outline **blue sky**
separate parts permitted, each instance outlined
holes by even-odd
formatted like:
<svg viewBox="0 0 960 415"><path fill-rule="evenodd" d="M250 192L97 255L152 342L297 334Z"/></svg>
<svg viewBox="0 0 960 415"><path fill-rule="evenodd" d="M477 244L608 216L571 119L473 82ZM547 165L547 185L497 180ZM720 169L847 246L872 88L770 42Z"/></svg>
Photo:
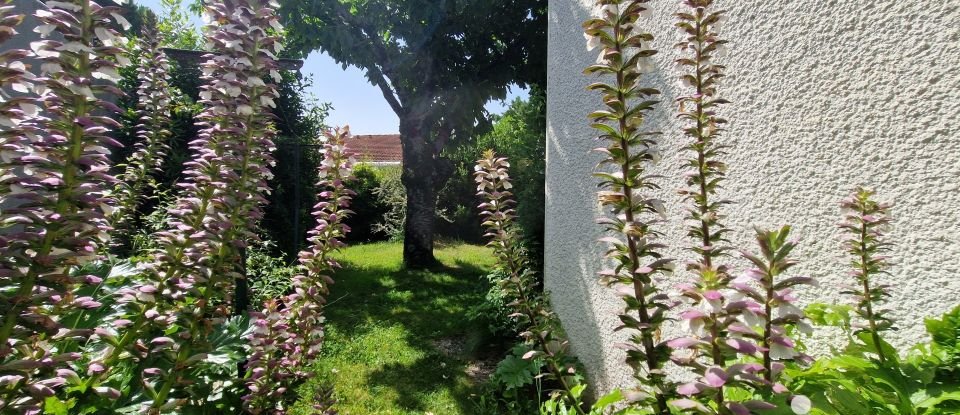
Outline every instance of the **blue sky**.
<svg viewBox="0 0 960 415"><path fill-rule="evenodd" d="M355 67L350 67L345 70L326 54L315 51L305 60L302 72L305 76L312 76L314 82L308 92L318 98L319 102L331 102L334 108L328 119L328 124L335 126L349 124L354 134L378 134L397 133L399 129L399 120L387 103L378 88L370 84L366 79L363 71ZM487 106L488 112L501 113L506 109L506 105L516 97L528 97L527 91L514 87L505 102L491 101ZM145 5L158 13L162 12L159 0L136 0L137 3ZM193 22L199 26L200 20L195 17Z"/></svg>

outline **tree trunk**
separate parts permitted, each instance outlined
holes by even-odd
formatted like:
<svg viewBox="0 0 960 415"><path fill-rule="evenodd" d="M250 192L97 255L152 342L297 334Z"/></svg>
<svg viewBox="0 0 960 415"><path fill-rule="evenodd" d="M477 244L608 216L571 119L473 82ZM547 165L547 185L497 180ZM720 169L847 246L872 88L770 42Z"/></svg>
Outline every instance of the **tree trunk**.
<svg viewBox="0 0 960 415"><path fill-rule="evenodd" d="M448 161L440 158L438 149L433 143L430 126L421 119L401 117L400 127L403 150L403 166L402 179L407 196L403 254L405 267L419 269L430 267L437 263L433 254L437 199L438 193L452 173L452 167Z"/></svg>

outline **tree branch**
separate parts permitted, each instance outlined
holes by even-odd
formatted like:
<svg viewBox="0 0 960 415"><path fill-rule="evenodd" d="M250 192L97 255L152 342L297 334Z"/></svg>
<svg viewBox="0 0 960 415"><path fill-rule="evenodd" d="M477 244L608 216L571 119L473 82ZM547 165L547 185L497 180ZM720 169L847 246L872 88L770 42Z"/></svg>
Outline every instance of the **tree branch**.
<svg viewBox="0 0 960 415"><path fill-rule="evenodd" d="M386 47L375 31L371 30L361 22L355 19L339 0L334 1L338 17L344 22L345 26L353 28L358 31L361 35L360 37L365 38L373 46L373 50L377 63L367 68L368 76L380 89L384 97L395 113L399 116L404 113L404 108L402 104L398 93L389 81L389 69L392 64L392 60L387 52Z"/></svg>

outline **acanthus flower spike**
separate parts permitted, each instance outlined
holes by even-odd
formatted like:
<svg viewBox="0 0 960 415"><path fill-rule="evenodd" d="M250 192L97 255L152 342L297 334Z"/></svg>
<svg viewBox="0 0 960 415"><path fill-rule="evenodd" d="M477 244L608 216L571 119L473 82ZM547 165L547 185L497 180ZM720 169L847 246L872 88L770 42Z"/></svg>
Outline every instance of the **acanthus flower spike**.
<svg viewBox="0 0 960 415"><path fill-rule="evenodd" d="M91 0L66 1L45 1L36 13L41 40L31 43L31 55L40 61L38 78L31 78L21 60L29 53L12 49L0 55L6 70L2 85L24 95L4 99L0 107L0 124L4 125L0 158L4 168L0 197L6 207L0 215L4 235L0 247L0 283L6 293L0 300L4 305L0 323L0 353L4 365L18 361L20 377L5 387L0 398L0 411L36 411L42 401L72 380L58 374L79 356L57 352L56 342L90 334L62 328L60 318L73 310L95 308L101 305L86 297L77 297L74 290L82 285L99 283L99 279L73 273L75 267L97 257L97 251L108 243L108 216L114 203L107 191L117 180L108 172L110 148L120 145L108 135L119 124L102 114L120 110L103 97L122 94L116 87L118 62L125 61L124 50L116 46L127 41L111 27L117 20L119 8L104 7ZM14 33L12 25L19 21L7 2L0 9L0 35L4 40Z"/></svg>
<svg viewBox="0 0 960 415"><path fill-rule="evenodd" d="M667 395L671 392L663 368L669 355L667 344L659 338L660 328L668 318L666 312L672 305L659 289L656 278L672 269L672 261L663 257L661 251L666 247L657 241L660 235L656 227L665 215L663 202L643 194L659 187L646 171L659 157L655 147L658 133L643 131L645 116L657 106L658 90L641 86L642 70L652 66L641 61L652 58L657 52L652 47L653 36L637 27L638 20L647 13L649 0L597 0L594 5L600 10L600 16L591 18L583 24L586 35L599 40L598 63L587 68L585 74L608 76L615 79L610 83L597 82L587 88L602 93L606 108L592 113L589 117L605 146L596 150L605 156L599 167L613 170L595 173L601 180L600 204L611 213L600 221L610 235L602 240L610 245L607 256L614 264L612 269L601 273L601 281L621 293L627 306L619 317L623 324L619 329L630 331L630 344L626 345L627 362L634 370L639 390L630 393L636 405L650 405L657 414L669 414Z"/></svg>
<svg viewBox="0 0 960 415"><path fill-rule="evenodd" d="M486 232L484 236L489 240L487 246L493 250L499 266L509 274L499 285L510 302L510 307L516 312L512 315L520 325L521 335L532 349L523 359L543 358L547 370L545 376L559 383L561 397L577 414L585 414L580 396L574 389L580 384L577 377L578 363L569 353L569 343L557 317L549 308L548 299L537 291L536 275L530 269L515 226L516 215L509 172L510 164L506 158L497 156L492 150L487 150L474 167L474 178L477 185L477 195L482 198L481 211L482 225Z"/></svg>
<svg viewBox="0 0 960 415"><path fill-rule="evenodd" d="M762 354L762 376L751 379L753 389L768 394L789 396L788 400L808 400L803 395L791 395L789 390L779 382L785 360L808 362L810 358L796 350L796 345L787 332L789 327L803 328L809 326L803 311L795 305L797 299L793 292L796 286L816 285L816 281L808 277L796 277L784 278L783 275L798 263L789 256L798 244L790 239L791 226L785 226L778 230L756 230L756 240L760 249L759 255L744 251L740 254L754 267L731 284L747 299L739 323L751 330L740 330L743 341L755 341L757 350ZM752 285L758 286L760 290L753 290ZM768 405L776 406L772 401Z"/></svg>
<svg viewBox="0 0 960 415"><path fill-rule="evenodd" d="M344 185L353 179L354 156L346 149L345 142L349 135L349 127L324 132L323 157L319 170L320 180L317 185L320 191L313 215L317 221L316 227L309 232L310 247L299 254L300 273L293 278L294 292L282 298L282 310L275 301L267 302L264 312L253 314L255 328L250 339L252 353L247 368L247 384L249 392L243 399L247 410L253 414L281 414L286 413L295 382L307 376L302 369L319 354L324 338L324 320L323 311L330 286L333 282L332 275L339 265L330 255L345 246L343 241L350 229L344 222L353 212L348 209L355 193Z"/></svg>
<svg viewBox="0 0 960 415"><path fill-rule="evenodd" d="M206 110L197 118L201 131L190 145L194 159L186 164L185 179L180 185L182 191L170 213L169 229L156 235L159 247L142 267L142 272L155 287L162 301L152 302L149 311L129 319L135 321L121 335L120 340L102 360L108 362L129 351L142 358L147 366L181 368L144 381L157 393L142 405L150 410L179 408L190 401L190 380L183 376L192 368L204 364L204 357L210 348L207 332L224 323L229 315L232 292L236 279L242 278L237 267L240 250L248 241L256 238L253 227L261 217L271 173L274 130L271 110L279 93L270 81L279 79L276 55L280 49L280 39L269 31L279 26L274 5L266 0L227 0L207 3L205 13L213 17L206 36L213 50L202 67L204 85L201 90L201 101ZM156 339L173 338L175 342L146 354L138 352L141 336L150 344ZM140 301L139 297L133 296L131 301Z"/></svg>
<svg viewBox="0 0 960 415"><path fill-rule="evenodd" d="M684 164L689 171L684 175L687 187L678 192L689 206L687 210L688 236L693 245L687 249L697 256L685 268L696 275L695 280L680 287L680 294L690 301L691 308L680 315L687 338L670 342L674 361L698 374L699 380L681 385L677 393L686 397L672 404L692 408L697 407L700 412L714 414L725 413L733 402L727 402L725 388L740 384L740 374L729 372L728 362L740 356L756 356L757 348L745 340L737 338L736 327L732 327L743 309L741 295L730 287L731 278L729 267L719 261L728 256L731 249L725 235L732 231L724 225L721 208L730 202L716 198L726 175L726 165L722 159L726 146L719 142L725 121L716 114L717 109L728 102L718 96L715 80L723 76L724 67L713 62L711 54L725 41L718 39L717 20L726 12L714 10L712 0L687 0L681 2L686 8L675 15L683 39L675 45L682 53L676 64L683 72L680 77L687 88L680 92L677 117L685 122L683 132L691 141L683 148L690 155ZM687 401L697 403L691 406Z"/></svg>
<svg viewBox="0 0 960 415"><path fill-rule="evenodd" d="M855 297L856 303L856 312L865 324L854 332L859 336L867 336L880 362L885 363L890 357L885 354L881 335L883 331L896 330L893 326L894 322L888 315L888 310L881 308L883 304L890 295L886 286L877 281L879 277L888 273L890 263L886 255L890 251L892 244L884 240L885 234L891 223L889 212L891 204L874 201L875 191L862 187L858 187L840 203L844 213L844 220L838 225L848 235L842 245L853 258L852 263L854 267L850 274L857 280L857 286L842 293Z"/></svg>
<svg viewBox="0 0 960 415"><path fill-rule="evenodd" d="M147 33L139 43L142 65L138 68L137 77L140 84L137 90L139 123L136 127L137 144L133 153L126 161L123 174L118 177L120 182L115 191L117 201L116 208L111 217L114 245L123 248L129 247L131 228L138 225L138 211L143 200L149 196L151 189L155 187L153 175L161 170L169 148L168 142L172 134L169 129L171 121L172 102L169 81L170 64L166 55L161 48L157 34Z"/></svg>

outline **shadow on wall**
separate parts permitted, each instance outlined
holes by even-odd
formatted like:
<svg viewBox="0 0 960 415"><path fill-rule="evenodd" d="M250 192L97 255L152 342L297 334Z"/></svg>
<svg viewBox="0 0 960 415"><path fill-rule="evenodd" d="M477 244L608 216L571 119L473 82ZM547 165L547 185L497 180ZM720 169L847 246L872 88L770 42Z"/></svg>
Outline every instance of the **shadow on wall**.
<svg viewBox="0 0 960 415"><path fill-rule="evenodd" d="M609 265L602 259L606 247L596 240L602 236L602 229L593 219L603 215L596 202L597 182L592 176L592 168L602 158L589 150L606 145L596 140L597 133L590 128L587 113L603 107L599 93L585 90L590 83L612 80L583 74L584 69L595 62L600 51L588 51L580 26L569 22L582 22L591 17L593 1L552 0L550 4L549 31L548 105L546 215L545 285L551 296L551 301L569 336L573 351L585 364L593 392L601 394L612 389L633 384L632 372L625 362L626 353L615 345L627 340L627 332L614 332L620 324L618 316L624 304L607 288L598 283L597 272ZM661 89L662 111L655 111L647 121L647 131L663 131L665 140L672 140L676 133L670 131L674 98L676 94L672 60L668 52L673 39L657 40L658 70L642 77L641 82ZM678 166L663 166L668 172L661 173L679 176Z"/></svg>

